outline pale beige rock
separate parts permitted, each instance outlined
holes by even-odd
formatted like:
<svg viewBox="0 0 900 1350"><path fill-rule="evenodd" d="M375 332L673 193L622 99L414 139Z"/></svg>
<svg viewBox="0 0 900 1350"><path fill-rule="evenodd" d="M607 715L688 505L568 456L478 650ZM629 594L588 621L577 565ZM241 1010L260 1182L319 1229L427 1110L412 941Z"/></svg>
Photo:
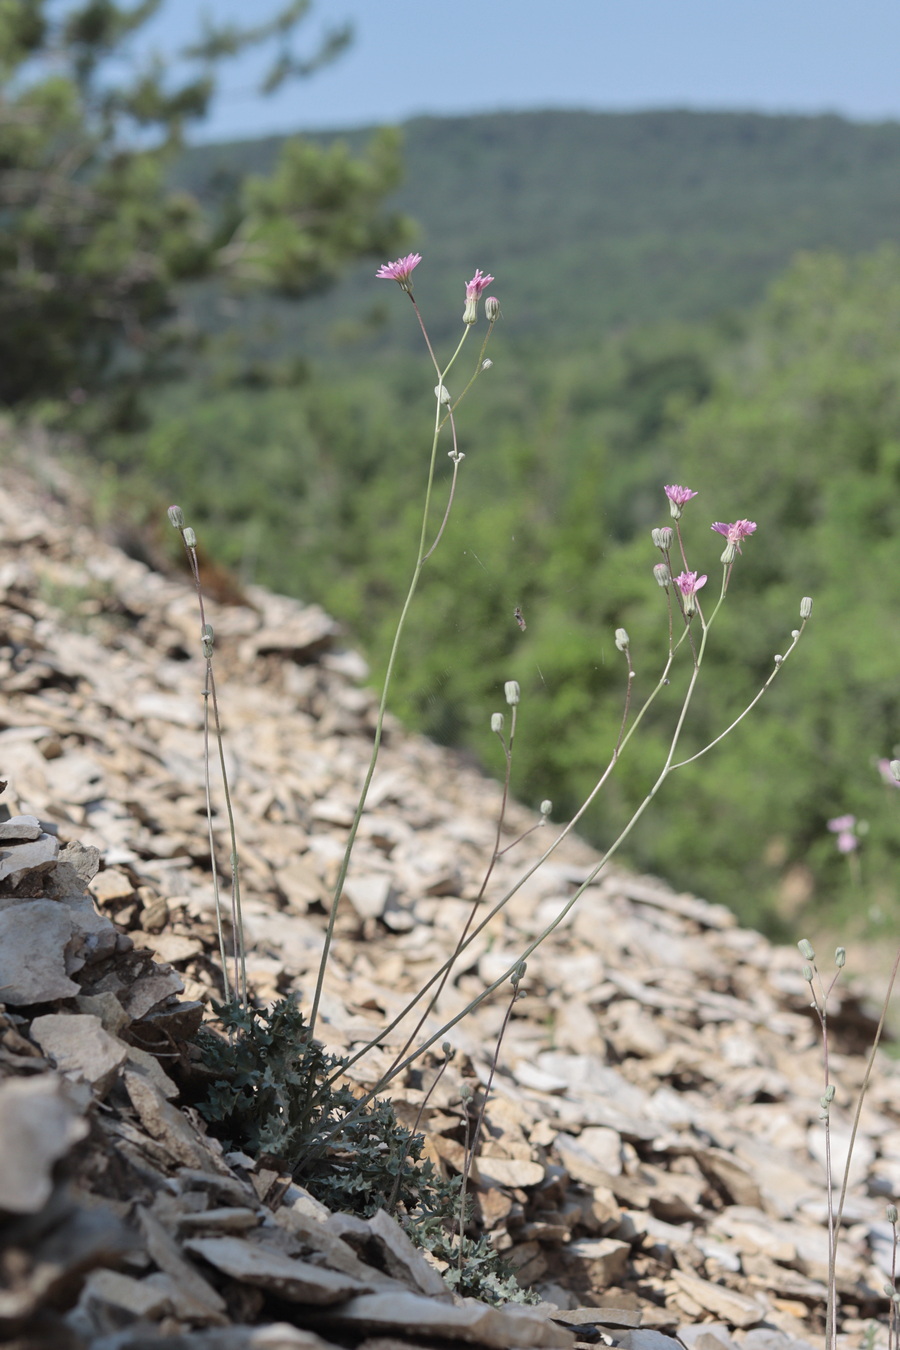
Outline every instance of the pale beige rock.
<svg viewBox="0 0 900 1350"><path fill-rule="evenodd" d="M198 1325L226 1325L224 1300L195 1267L183 1256L179 1247L154 1214L142 1206L137 1206L137 1217L144 1236L148 1253L165 1278L157 1280L152 1274L149 1279L166 1292L172 1301L177 1315L186 1317Z"/></svg>
<svg viewBox="0 0 900 1350"><path fill-rule="evenodd" d="M210 1160L209 1152L181 1112L169 1102L160 1090L143 1074L126 1070L123 1076L128 1094L146 1130L164 1146L174 1160L192 1168L201 1169L208 1165Z"/></svg>
<svg viewBox="0 0 900 1350"><path fill-rule="evenodd" d="M672 1278L678 1288L703 1309L722 1319L732 1326L743 1328L753 1326L764 1320L768 1307L763 1301L752 1298L720 1285L699 1278L684 1271L675 1269L672 1273Z"/></svg>
<svg viewBox="0 0 900 1350"><path fill-rule="evenodd" d="M414 1327L422 1337L469 1341L489 1347L573 1347L575 1338L569 1332L527 1309L510 1305L499 1310L471 1300L452 1306L410 1293L363 1295L350 1300L332 1313L330 1318L341 1326L367 1328L371 1333L402 1332Z"/></svg>
<svg viewBox="0 0 900 1350"><path fill-rule="evenodd" d="M585 1267L594 1286L600 1290L616 1284L623 1278L631 1249L628 1243L611 1238L587 1238L570 1243L560 1253L567 1263L577 1262L580 1266Z"/></svg>
<svg viewBox="0 0 900 1350"><path fill-rule="evenodd" d="M52 1166L88 1133L88 1123L66 1094L63 1083L57 1075L43 1074L37 1077L8 1079L0 1085L0 1139L4 1140L0 1154L0 1209L16 1214L29 1214L39 1211L52 1193Z"/></svg>
<svg viewBox="0 0 900 1350"><path fill-rule="evenodd" d="M89 883L89 889L98 903L104 904L121 899L126 899L134 893L134 887L128 875L119 869L111 867L97 873Z"/></svg>
<svg viewBox="0 0 900 1350"><path fill-rule="evenodd" d="M128 1055L128 1046L105 1031L99 1018L79 1013L75 1014L50 1014L34 1019L31 1024L31 1036L61 1072L79 1075L90 1083L96 1097L102 1100L110 1089Z"/></svg>
<svg viewBox="0 0 900 1350"><path fill-rule="evenodd" d="M134 1318L157 1318L170 1311L171 1305L168 1294L146 1281L139 1280L123 1273L107 1269L92 1271L88 1277L81 1299L82 1304L88 1307L95 1304L127 1312Z"/></svg>

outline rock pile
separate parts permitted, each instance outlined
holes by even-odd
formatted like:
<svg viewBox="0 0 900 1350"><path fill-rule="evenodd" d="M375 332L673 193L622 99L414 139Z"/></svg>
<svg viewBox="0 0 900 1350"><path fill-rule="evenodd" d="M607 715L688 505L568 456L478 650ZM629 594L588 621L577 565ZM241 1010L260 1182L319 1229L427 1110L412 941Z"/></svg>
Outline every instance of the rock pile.
<svg viewBox="0 0 900 1350"><path fill-rule="evenodd" d="M821 1335L827 1276L821 1050L798 955L738 927L730 911L613 867L601 871L558 930L533 956L502 1043L471 1180L481 1226L544 1303L498 1309L459 1300L386 1213L366 1221L330 1213L292 1180L212 1140L168 1073L222 989L206 820L199 627L192 590L103 542L46 491L19 486L0 501L0 798L0 1267L0 1338L13 1345L134 1350L160 1345L218 1350L360 1345L564 1346L601 1340L632 1350L725 1350L783 1350ZM322 611L249 586L243 603L210 606L228 763L237 814L249 978L258 999L311 998L328 902L370 750L375 708L362 663ZM356 1085L373 1083L416 1023L406 1004L454 948L495 848L500 790L452 756L391 724L362 824L317 1029L331 1051L373 1047L350 1071ZM884 1205L900 1192L900 1077L891 1060L879 1059L857 1137L837 1267L844 1345L883 1343L893 1245ZM510 965L601 861L583 842L569 836L468 947L421 1035L432 1034ZM458 1053L425 1101L437 1070L430 1056L391 1087L399 1117L425 1131L427 1155L448 1175L464 1166L467 1085L479 1108L509 998L503 993L446 1033ZM843 1158L872 1015L846 991L832 1001L833 1170ZM485 907L516 885L555 836L519 805L508 810ZM230 844L216 788L214 834L219 872L228 877Z"/></svg>

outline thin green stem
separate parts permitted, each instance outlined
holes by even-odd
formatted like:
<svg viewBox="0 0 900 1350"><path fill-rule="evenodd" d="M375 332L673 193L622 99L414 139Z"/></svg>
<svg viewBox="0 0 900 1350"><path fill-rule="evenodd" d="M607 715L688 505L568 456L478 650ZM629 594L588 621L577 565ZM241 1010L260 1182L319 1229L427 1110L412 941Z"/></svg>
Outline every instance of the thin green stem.
<svg viewBox="0 0 900 1350"><path fill-rule="evenodd" d="M339 907L355 842L379 755L390 687L404 629L428 554L425 549L435 472L437 448L440 432L440 396L438 392L433 437L427 479L417 559L406 598L398 620L385 673L377 717L372 752L349 833L333 895L309 1020L308 1037L311 1042L314 1035L329 956ZM462 349L470 330L467 325L446 369L442 372L434 361L438 374L438 391L443 387L445 377ZM417 307L413 301L423 332L425 328ZM426 341L433 360L434 355L426 335Z"/></svg>

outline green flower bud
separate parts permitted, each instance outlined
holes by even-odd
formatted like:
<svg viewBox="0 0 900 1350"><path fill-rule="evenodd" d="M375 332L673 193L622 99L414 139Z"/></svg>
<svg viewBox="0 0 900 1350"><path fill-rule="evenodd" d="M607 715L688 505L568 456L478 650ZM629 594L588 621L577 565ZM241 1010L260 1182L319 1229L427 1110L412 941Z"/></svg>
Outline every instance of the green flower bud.
<svg viewBox="0 0 900 1350"><path fill-rule="evenodd" d="M520 688L517 681L506 681L504 685L504 690L506 701L509 706L514 706L518 704L520 700Z"/></svg>
<svg viewBox="0 0 900 1350"><path fill-rule="evenodd" d="M629 646L629 637L627 631L623 628L617 628L615 631L615 644L618 650L625 652Z"/></svg>
<svg viewBox="0 0 900 1350"><path fill-rule="evenodd" d="M820 1100L820 1104L823 1110L828 1108L834 1100L836 1089L834 1085L828 1085L825 1092Z"/></svg>
<svg viewBox="0 0 900 1350"><path fill-rule="evenodd" d="M451 400L451 396L446 387L440 384L434 388L435 395L439 403L443 405L449 404Z"/></svg>
<svg viewBox="0 0 900 1350"><path fill-rule="evenodd" d="M892 1224L896 1224L898 1220L898 1211L897 1206L891 1203L886 1208L886 1217L888 1222Z"/></svg>
<svg viewBox="0 0 900 1350"><path fill-rule="evenodd" d="M811 597L805 597L801 600L800 609L800 613L801 619L806 620L811 616L813 602Z"/></svg>
<svg viewBox="0 0 900 1350"><path fill-rule="evenodd" d="M552 811L552 800L546 799L541 802L540 808L540 812L543 817L549 816Z"/></svg>
<svg viewBox="0 0 900 1350"><path fill-rule="evenodd" d="M659 586L663 588L667 588L672 580L670 569L665 563L658 563L653 568L653 574Z"/></svg>
<svg viewBox="0 0 900 1350"><path fill-rule="evenodd" d="M197 543L196 534L192 527L184 527L182 534L185 546L190 549L195 548Z"/></svg>
<svg viewBox="0 0 900 1350"><path fill-rule="evenodd" d="M895 780L900 782L900 760L895 759L890 761L890 770Z"/></svg>
<svg viewBox="0 0 900 1350"><path fill-rule="evenodd" d="M496 297L490 296L485 299L485 314L488 321L493 323L500 315L500 302Z"/></svg>
<svg viewBox="0 0 900 1350"><path fill-rule="evenodd" d="M663 527L661 528L654 528L651 532L652 543L665 554L671 549L674 537L674 532L671 527Z"/></svg>
<svg viewBox="0 0 900 1350"><path fill-rule="evenodd" d="M804 938L798 942L798 947L801 954L807 961L813 961L815 958L815 953L810 941Z"/></svg>
<svg viewBox="0 0 900 1350"><path fill-rule="evenodd" d="M811 984L813 979L813 971L811 966L805 964L802 969L803 977L805 981Z"/></svg>
<svg viewBox="0 0 900 1350"><path fill-rule="evenodd" d="M504 729L504 715L499 712L494 712L491 717L491 730L494 734L501 735Z"/></svg>
<svg viewBox="0 0 900 1350"><path fill-rule="evenodd" d="M846 949L843 947L837 947L835 954L835 963L838 968L843 968L846 962Z"/></svg>
<svg viewBox="0 0 900 1350"><path fill-rule="evenodd" d="M181 508L175 504L169 507L167 512L169 520L173 527L180 530L184 528L184 516Z"/></svg>

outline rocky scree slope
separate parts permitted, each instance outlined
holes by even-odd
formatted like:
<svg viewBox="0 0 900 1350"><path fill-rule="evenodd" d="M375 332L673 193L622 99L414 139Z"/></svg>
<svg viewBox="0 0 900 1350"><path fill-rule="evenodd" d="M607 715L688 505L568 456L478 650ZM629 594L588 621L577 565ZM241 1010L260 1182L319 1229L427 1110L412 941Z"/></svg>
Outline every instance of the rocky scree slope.
<svg viewBox="0 0 900 1350"><path fill-rule="evenodd" d="M626 1350L782 1350L820 1338L827 1278L821 1050L798 955L739 927L728 910L615 867L602 871L559 930L533 957L503 1044L472 1180L479 1224L544 1303L496 1309L457 1298L386 1213L365 1221L329 1212L291 1179L243 1154L226 1154L178 1093L174 1069L223 986L214 923L204 785L199 618L190 585L148 569L77 523L73 504L20 478L0 499L0 892L0 1338L17 1347L267 1347L618 1344ZM329 897L371 746L375 702L362 664L323 611L249 586L243 603L210 606L241 857L250 982L257 1000L311 997ZM343 1053L372 1039L452 950L492 853L501 791L446 752L390 724L346 892L318 1030L328 1049ZM884 1205L900 1192L900 1078L893 1062L881 1057L861 1121L837 1269L844 1346L885 1344L892 1241ZM505 969L601 859L573 837L520 890L467 952L439 1005L444 1020ZM507 997L487 1003L451 1033L456 1054L421 1116L427 1154L449 1176L463 1164L463 1112L479 1108ZM834 1151L846 1151L851 1093L861 1080L872 1017L852 991L833 1001ZM545 826L502 854L488 886L489 903L516 881L553 838ZM436 1071L432 1058L391 1088L400 1119L413 1123ZM351 1071L354 1085L372 1083L410 1026L409 1018ZM503 847L536 824L536 816L513 804L504 823ZM227 877L229 848L221 806L216 808L216 849Z"/></svg>

